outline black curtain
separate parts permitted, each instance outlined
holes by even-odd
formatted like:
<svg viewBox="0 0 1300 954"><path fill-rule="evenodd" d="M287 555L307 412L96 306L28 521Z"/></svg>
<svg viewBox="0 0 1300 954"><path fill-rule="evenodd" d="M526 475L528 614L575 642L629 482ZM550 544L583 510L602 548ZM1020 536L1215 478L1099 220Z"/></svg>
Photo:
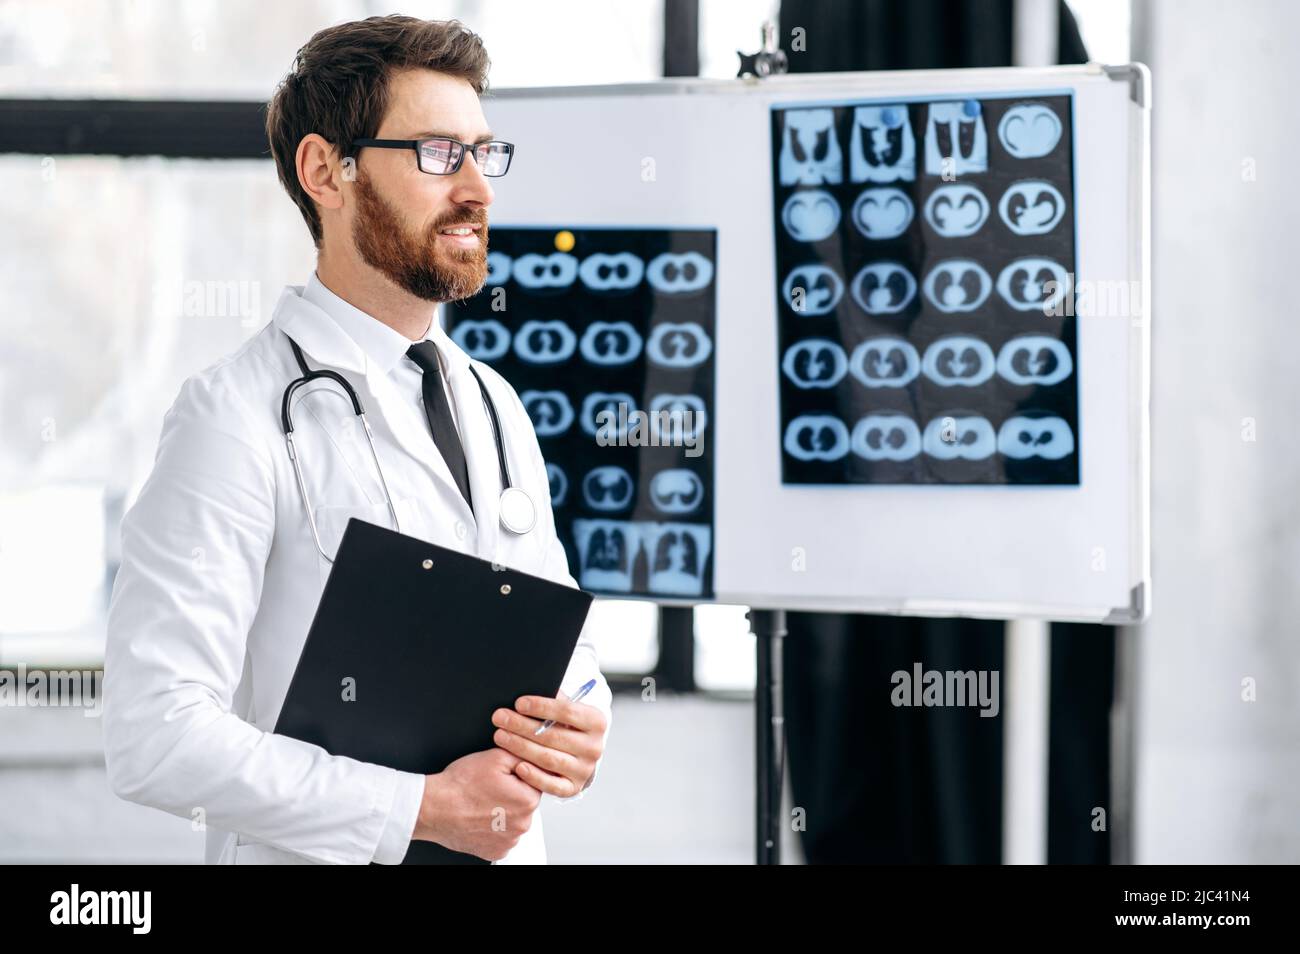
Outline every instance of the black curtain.
<svg viewBox="0 0 1300 954"><path fill-rule="evenodd" d="M819 72L1012 66L1013 0L784 0L780 6L780 39L790 61L789 72ZM1059 2L1058 61L1062 63L1086 63L1087 55L1073 17L1065 3ZM791 30L802 26L807 38L805 52L790 51Z"/></svg>
<svg viewBox="0 0 1300 954"><path fill-rule="evenodd" d="M805 809L801 841L808 863L997 863L1001 860L1003 717L1015 701L1003 693L997 717L981 716L979 707L896 707L891 703L892 673L923 669L1003 672L1003 624L999 621L906 618L852 614L790 612L784 658L785 716L794 805ZM788 0L781 5L779 36L793 72L813 72L1011 66L1013 5L1009 0ZM1051 678L1048 860L1053 863L1107 863L1110 853L1108 833L1093 831L1094 808L1109 806L1109 712L1113 696L1114 631L1107 626L1053 625L1051 639ZM1080 63L1088 60L1073 16L1062 1L1060 8L1059 62ZM790 49L791 31L800 26L807 43L803 51Z"/></svg>

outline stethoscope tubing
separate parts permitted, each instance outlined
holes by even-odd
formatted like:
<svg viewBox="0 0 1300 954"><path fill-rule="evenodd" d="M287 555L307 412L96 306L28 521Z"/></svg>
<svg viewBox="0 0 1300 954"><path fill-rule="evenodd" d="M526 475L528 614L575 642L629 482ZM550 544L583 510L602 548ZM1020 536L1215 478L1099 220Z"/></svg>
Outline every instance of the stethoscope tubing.
<svg viewBox="0 0 1300 954"><path fill-rule="evenodd" d="M400 533L401 527L391 491L378 455L372 431L358 393L341 373L328 369L311 370L297 342L287 334L302 376L290 382L282 395L281 420L288 452L316 548L329 564L334 562L322 545L297 451L295 447L291 404L294 396L299 389L315 380L327 379L339 385L353 406L354 413L363 426L373 461L381 482L394 528ZM535 523L535 509L527 492L514 488L507 463L500 421L495 405L478 371L471 364L470 369L478 384L491 421L502 483L502 498L521 495L533 510L527 525L521 529L508 525L503 512L501 520L504 526L513 532L522 534L530 531Z"/></svg>

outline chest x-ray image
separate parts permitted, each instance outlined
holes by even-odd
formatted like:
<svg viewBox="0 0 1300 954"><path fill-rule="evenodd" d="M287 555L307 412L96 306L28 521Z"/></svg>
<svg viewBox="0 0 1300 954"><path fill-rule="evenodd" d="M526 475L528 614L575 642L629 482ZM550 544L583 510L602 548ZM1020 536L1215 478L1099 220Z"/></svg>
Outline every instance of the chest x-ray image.
<svg viewBox="0 0 1300 954"><path fill-rule="evenodd" d="M782 480L792 484L1077 484L1079 480L1078 359L1074 304L1075 228L1070 96L961 98L772 109L772 137L778 313Z"/></svg>

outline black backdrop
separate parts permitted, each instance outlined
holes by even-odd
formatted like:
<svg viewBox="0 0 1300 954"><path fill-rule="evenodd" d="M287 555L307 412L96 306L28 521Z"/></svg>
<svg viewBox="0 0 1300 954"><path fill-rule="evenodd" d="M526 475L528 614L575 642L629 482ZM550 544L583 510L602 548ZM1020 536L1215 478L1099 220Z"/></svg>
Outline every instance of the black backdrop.
<svg viewBox="0 0 1300 954"><path fill-rule="evenodd" d="M1003 671L1003 622L982 620L904 618L854 614L790 612L784 657L785 713L793 804L805 810L802 843L808 863L997 863L1001 860L1003 719L1016 702L1003 689L999 716L982 718L977 707L896 708L890 701L891 674L920 662L926 669ZM787 0L781 4L779 36L794 72L1008 66L1012 58L1013 0ZM1114 631L1109 627L1057 623L1051 627L1051 679L1048 860L1052 863L1109 863L1110 834L1092 830L1093 808L1109 808L1109 713L1113 696ZM1087 56L1073 16L1062 1L1058 47L1060 63L1085 63ZM806 50L789 50L792 28L805 28Z"/></svg>

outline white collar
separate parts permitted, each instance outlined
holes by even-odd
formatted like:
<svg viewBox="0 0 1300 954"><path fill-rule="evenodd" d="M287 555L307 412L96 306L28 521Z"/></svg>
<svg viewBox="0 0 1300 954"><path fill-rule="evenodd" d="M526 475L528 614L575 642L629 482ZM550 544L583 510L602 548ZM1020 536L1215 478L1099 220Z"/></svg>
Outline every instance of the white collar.
<svg viewBox="0 0 1300 954"><path fill-rule="evenodd" d="M364 355L368 367L388 375L415 342L378 319L357 308L326 287L314 270L301 294L302 300L316 307L330 317ZM444 365L464 371L470 361L462 350L450 340L434 315L427 330L420 340L431 340L436 344ZM316 355L320 359L329 360L323 355Z"/></svg>
<svg viewBox="0 0 1300 954"><path fill-rule="evenodd" d="M391 371L414 342L385 323L362 311L340 297L323 284L314 269L301 297L324 311L362 350L371 366L386 374ZM430 327L437 323L431 319Z"/></svg>

